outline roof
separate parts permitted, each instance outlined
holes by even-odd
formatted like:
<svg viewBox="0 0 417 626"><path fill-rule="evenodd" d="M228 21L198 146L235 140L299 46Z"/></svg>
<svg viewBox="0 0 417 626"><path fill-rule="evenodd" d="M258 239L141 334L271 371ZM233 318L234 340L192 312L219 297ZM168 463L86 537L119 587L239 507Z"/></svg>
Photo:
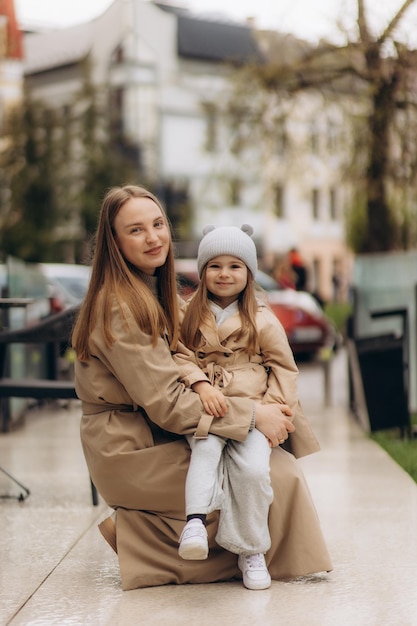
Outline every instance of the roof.
<svg viewBox="0 0 417 626"><path fill-rule="evenodd" d="M25 74L33 74L40 72L75 63L86 57L92 47L93 39L93 24L90 22L71 27L47 32L26 34L24 38L24 45L25 53L24 68Z"/></svg>
<svg viewBox="0 0 417 626"><path fill-rule="evenodd" d="M252 31L248 26L230 22L213 21L206 19L183 15L178 15L178 53L180 57L192 58L216 62L247 62L257 60L261 57L259 49L252 35Z"/></svg>
<svg viewBox="0 0 417 626"><path fill-rule="evenodd" d="M179 56L184 58L214 62L228 62L241 63L262 58L260 50L249 26L235 22L204 18L195 16L186 9L155 3L157 7L176 16L178 27L178 35L177 46ZM78 62L87 56L94 42L96 19L90 22L52 31L26 34L24 38L25 56L25 74L34 74Z"/></svg>
<svg viewBox="0 0 417 626"><path fill-rule="evenodd" d="M249 26L225 18L223 19L216 14L201 16L193 14L189 10L182 7L155 2L157 7L176 16L178 25L178 53L180 57L215 62L247 62L261 59L261 52Z"/></svg>

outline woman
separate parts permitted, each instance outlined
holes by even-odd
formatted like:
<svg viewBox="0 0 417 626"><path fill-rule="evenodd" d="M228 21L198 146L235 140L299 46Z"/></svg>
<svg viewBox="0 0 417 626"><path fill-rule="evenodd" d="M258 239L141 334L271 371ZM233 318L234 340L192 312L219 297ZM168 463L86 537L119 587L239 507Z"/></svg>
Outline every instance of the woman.
<svg viewBox="0 0 417 626"><path fill-rule="evenodd" d="M178 348L178 314L172 240L166 216L157 198L141 187L126 186L110 189L103 201L98 225L90 285L73 333L73 344L76 352L75 377L77 394L82 401L81 441L91 477L104 500L117 511L116 522L117 549L123 590L170 583L218 581L240 576L236 556L214 545L218 517L215 512L206 519L211 554L203 564L187 563L177 556L178 539L185 521L184 487L190 452L184 435L210 432L242 442L254 425L277 447L294 429L292 423L277 406L263 405L244 398L228 397L228 412L223 418L207 419L198 395L178 381L179 373L170 353ZM272 545L266 557L272 578L283 578L332 569L308 489L293 456L281 449L270 469L275 498L271 507L270 524Z"/></svg>

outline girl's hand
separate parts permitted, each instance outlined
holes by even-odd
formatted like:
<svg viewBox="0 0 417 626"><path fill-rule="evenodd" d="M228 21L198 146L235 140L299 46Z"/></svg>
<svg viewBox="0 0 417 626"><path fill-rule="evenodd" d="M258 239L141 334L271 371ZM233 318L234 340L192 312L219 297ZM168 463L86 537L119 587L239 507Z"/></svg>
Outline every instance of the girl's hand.
<svg viewBox="0 0 417 626"><path fill-rule="evenodd" d="M200 381L193 384L192 389L199 394L201 402L202 402L205 412L214 417L222 417L227 413L228 409L226 400L222 392L218 389L214 387L207 381Z"/></svg>

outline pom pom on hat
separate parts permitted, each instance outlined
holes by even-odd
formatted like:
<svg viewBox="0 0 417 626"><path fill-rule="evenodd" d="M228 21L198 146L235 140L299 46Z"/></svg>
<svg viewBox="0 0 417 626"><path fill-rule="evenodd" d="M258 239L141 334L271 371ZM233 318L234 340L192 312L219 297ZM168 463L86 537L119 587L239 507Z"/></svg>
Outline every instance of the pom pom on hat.
<svg viewBox="0 0 417 626"><path fill-rule="evenodd" d="M217 228L213 225L208 225L204 227L203 232L204 236L199 245L197 259L198 272L200 277L205 266L210 260L217 256L224 255L235 256L244 262L254 277L257 269L257 254L255 244L251 237L254 231L251 225L245 224L240 228L236 227L221 227Z"/></svg>

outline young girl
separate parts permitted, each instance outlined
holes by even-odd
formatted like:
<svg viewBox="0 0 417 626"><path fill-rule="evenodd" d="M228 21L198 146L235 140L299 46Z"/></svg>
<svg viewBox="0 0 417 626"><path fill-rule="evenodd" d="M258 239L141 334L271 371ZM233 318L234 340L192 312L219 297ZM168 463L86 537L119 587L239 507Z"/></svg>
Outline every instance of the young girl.
<svg viewBox="0 0 417 626"><path fill-rule="evenodd" d="M192 351L191 355L177 354L175 358L179 365L183 382L199 394L206 412L213 417L223 417L227 411L226 397L234 395L251 398L265 404L277 403L295 423L295 431L291 435L292 451L298 456L318 450L317 443L301 411L298 400L296 380L298 372L284 329L274 314L256 295L254 279L257 268L256 246L250 236L253 232L252 226L245 225L241 228L206 226L198 251L197 265L201 281L196 293L185 305L181 331L182 342ZM192 453L186 481L186 508L187 522L180 537L179 554L184 559L205 559L208 554L207 533L204 525L207 513L220 508L220 516L216 542L225 549L238 555L238 566L242 573L244 585L250 589L266 589L272 582L263 556L271 546L268 524L269 508L274 496L269 477L270 441L255 427L242 443L214 435L187 437ZM280 441L281 445L288 436L290 429Z"/></svg>

